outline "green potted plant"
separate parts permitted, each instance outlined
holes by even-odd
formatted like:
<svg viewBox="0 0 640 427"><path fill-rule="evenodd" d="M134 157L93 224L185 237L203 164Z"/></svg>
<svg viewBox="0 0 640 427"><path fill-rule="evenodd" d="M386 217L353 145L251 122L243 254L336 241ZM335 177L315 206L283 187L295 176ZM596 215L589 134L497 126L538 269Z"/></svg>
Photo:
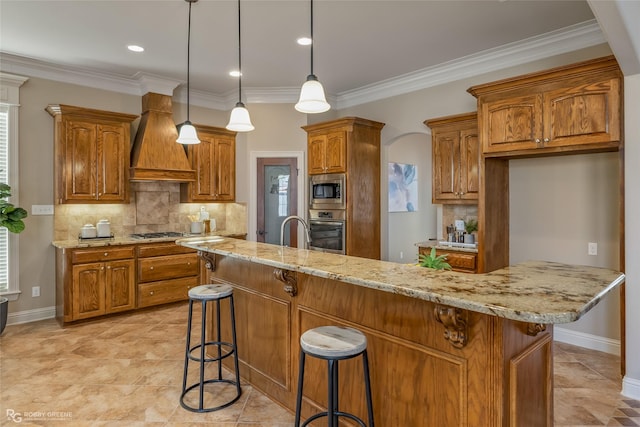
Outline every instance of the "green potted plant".
<svg viewBox="0 0 640 427"><path fill-rule="evenodd" d="M432 246L430 254L419 254L419 264L420 266L437 270L451 270L451 266L446 261L447 254L436 256L436 248Z"/></svg>
<svg viewBox="0 0 640 427"><path fill-rule="evenodd" d="M475 243L475 236L476 235L472 234L478 230L478 225L477 220L473 219L470 219L464 223L466 233L464 236L464 243L468 243L472 244Z"/></svg>
<svg viewBox="0 0 640 427"><path fill-rule="evenodd" d="M16 234L21 232L25 229L25 225L23 219L27 217L27 211L20 207L16 207L7 200L11 195L11 187L4 183L0 183L0 227L5 227L8 231ZM0 335L3 332L6 325L8 313L8 298L0 298Z"/></svg>

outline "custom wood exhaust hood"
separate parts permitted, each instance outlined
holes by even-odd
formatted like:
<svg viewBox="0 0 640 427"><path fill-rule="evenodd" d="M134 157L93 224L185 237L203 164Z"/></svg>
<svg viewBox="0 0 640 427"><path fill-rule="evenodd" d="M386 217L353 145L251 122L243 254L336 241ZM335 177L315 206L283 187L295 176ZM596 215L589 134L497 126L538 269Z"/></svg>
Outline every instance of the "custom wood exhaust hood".
<svg viewBox="0 0 640 427"><path fill-rule="evenodd" d="M170 96L149 92L142 97L142 115L131 153L130 181L175 181L182 182L195 181L196 173L191 167L183 145L177 143L178 133L172 114L172 100Z"/></svg>

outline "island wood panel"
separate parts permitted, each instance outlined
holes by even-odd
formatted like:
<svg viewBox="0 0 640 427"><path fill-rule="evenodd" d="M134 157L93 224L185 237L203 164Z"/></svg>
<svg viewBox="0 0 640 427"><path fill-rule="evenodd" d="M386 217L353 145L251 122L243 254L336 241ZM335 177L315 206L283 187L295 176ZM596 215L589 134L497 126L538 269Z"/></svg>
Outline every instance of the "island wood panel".
<svg viewBox="0 0 640 427"><path fill-rule="evenodd" d="M435 303L324 278L289 272L295 278L297 294L290 297L283 289L284 284L273 276L274 267L216 255L213 280L223 280L234 285L239 353L242 361L241 376L290 410L294 411L299 359L299 337L306 329L328 324L356 327L367 335L376 423L385 426L420 426L424 425L453 426L552 426L552 411L551 326L534 336L527 334L529 324L463 310L460 315L466 320L468 343L459 349L445 338L445 328L434 316ZM340 363L340 407L366 418L361 361L357 359ZM326 362L307 357L303 411L305 418L326 408ZM223 305L222 313L223 337L230 337L227 308Z"/></svg>
<svg viewBox="0 0 640 427"><path fill-rule="evenodd" d="M291 354L296 340L292 329L296 324L292 319L294 299L283 290L283 284L273 276L273 267L255 264L226 257L216 256L215 271L210 273L210 280L214 282L229 283L234 287L234 297L237 343L241 377L288 408L294 408L296 385L293 379L294 363L297 367L297 355ZM223 341L231 342L229 303L221 302L221 330ZM208 315L213 332L215 327L215 311L211 310ZM232 369L232 361L228 357L224 362L226 367Z"/></svg>

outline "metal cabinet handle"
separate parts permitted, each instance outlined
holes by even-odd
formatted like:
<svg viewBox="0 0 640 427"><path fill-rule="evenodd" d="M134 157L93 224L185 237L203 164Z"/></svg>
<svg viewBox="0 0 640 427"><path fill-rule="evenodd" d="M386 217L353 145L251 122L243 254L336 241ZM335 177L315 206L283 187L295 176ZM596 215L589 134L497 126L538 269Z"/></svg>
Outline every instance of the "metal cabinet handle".
<svg viewBox="0 0 640 427"><path fill-rule="evenodd" d="M154 270L154 267L152 266L151 265L150 270Z"/></svg>
<svg viewBox="0 0 640 427"><path fill-rule="evenodd" d="M107 266L107 269L111 269L111 266Z"/></svg>
<svg viewBox="0 0 640 427"><path fill-rule="evenodd" d="M535 141L535 143L539 144L540 143L540 139L538 138L536 138Z"/></svg>
<svg viewBox="0 0 640 427"><path fill-rule="evenodd" d="M544 142L546 143L550 141L549 138L544 138Z"/></svg>
<svg viewBox="0 0 640 427"><path fill-rule="evenodd" d="M150 295L154 295L154 291L150 291L149 293Z"/></svg>

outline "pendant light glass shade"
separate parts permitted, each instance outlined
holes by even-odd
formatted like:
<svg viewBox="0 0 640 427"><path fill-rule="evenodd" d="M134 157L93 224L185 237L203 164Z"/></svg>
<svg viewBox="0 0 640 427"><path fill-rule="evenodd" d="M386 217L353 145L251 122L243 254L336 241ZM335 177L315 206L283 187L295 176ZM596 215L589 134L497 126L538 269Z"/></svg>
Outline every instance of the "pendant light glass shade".
<svg viewBox="0 0 640 427"><path fill-rule="evenodd" d="M241 94L242 86L241 84L242 80L241 57L241 17L240 0L238 0L238 80L238 100L230 115L230 120L226 127L227 130L239 132L247 132L255 129L251 122L249 112L242 101Z"/></svg>
<svg viewBox="0 0 640 427"><path fill-rule="evenodd" d="M330 109L330 105L326 100L323 87L315 75L309 75L306 82L302 86L298 102L295 106L295 109L300 112L307 113L320 113L328 111Z"/></svg>
<svg viewBox="0 0 640 427"><path fill-rule="evenodd" d="M229 123L227 124L226 129L233 131L240 132L246 132L254 130L256 128L252 125L249 113L245 106L242 102L238 102L231 112Z"/></svg>
<svg viewBox="0 0 640 427"><path fill-rule="evenodd" d="M177 142L183 144L198 144L201 142L198 138L197 133L195 128L190 121L186 121L181 125L179 134Z"/></svg>
<svg viewBox="0 0 640 427"><path fill-rule="evenodd" d="M188 32L187 55L187 119L180 127L179 135L176 142L183 144L198 144L201 142L197 136L196 128L191 123L189 119L190 105L190 45L191 23L191 5L199 0L184 0L189 3L188 22Z"/></svg>
<svg viewBox="0 0 640 427"><path fill-rule="evenodd" d="M310 37L311 41L310 48L310 73L307 78L301 89L300 96L298 102L295 106L296 110L303 113L310 113L310 114L326 112L331 108L329 103L326 100L323 86L318 80L313 71L314 60L313 53L314 40L313 35L313 0L310 0Z"/></svg>

